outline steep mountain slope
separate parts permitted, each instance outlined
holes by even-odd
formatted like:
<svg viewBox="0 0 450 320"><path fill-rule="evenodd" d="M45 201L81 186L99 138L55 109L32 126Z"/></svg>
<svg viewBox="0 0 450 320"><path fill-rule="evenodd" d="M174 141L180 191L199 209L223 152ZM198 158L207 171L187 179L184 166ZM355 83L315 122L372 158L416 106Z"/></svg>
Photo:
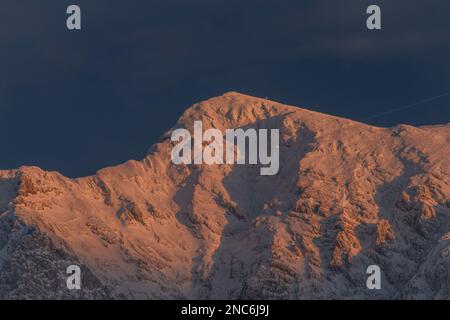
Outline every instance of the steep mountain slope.
<svg viewBox="0 0 450 320"><path fill-rule="evenodd" d="M403 125L388 130L236 93L228 93L195 105L185 112L174 127L192 129L193 121L202 120L204 129L251 128L280 129L280 170L276 176L260 176L258 165L173 165L170 160L171 148L170 131L154 146L145 159L101 170L94 176L71 180L55 172L45 172L35 166L0 172L0 298L229 298L233 299L436 298L450 298L450 125L417 128ZM70 291L65 286L65 269L72 264L82 265L82 290ZM366 289L366 268L374 263L382 269L382 290Z"/></svg>

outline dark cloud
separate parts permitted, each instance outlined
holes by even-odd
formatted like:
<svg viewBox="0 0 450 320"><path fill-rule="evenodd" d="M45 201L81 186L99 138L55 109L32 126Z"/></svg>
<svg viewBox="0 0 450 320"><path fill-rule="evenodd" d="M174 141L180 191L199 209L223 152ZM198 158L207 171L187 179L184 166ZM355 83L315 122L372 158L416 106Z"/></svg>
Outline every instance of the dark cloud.
<svg viewBox="0 0 450 320"><path fill-rule="evenodd" d="M3 0L0 6L0 140L3 152L0 158L0 168L31 164L62 171L71 176L89 174L106 165L115 164L130 158L141 158L152 143L174 123L184 109L194 102L231 90L235 90L358 120L450 90L450 3L445 0L419 0L375 1L382 7L383 31L369 32L365 27L365 10L372 1L358 0L276 0L259 1L255 0L190 0L143 1L87 0L68 1L52 0ZM450 121L449 97L370 121L377 125L389 126L402 122L418 125ZM65 27L65 8L75 2L82 7L83 31L70 33Z"/></svg>

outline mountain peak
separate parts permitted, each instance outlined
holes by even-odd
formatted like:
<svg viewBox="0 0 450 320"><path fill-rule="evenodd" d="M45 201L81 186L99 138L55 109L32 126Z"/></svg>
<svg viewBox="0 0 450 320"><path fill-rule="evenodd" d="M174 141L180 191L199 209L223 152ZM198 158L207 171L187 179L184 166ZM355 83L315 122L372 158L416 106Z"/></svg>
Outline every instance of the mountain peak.
<svg viewBox="0 0 450 320"><path fill-rule="evenodd" d="M251 128L280 129L278 175L260 176L257 165L235 164L175 164L171 162L172 140L164 138L145 159L101 170L94 176L72 179L33 167L24 167L19 170L0 171L0 253L0 297L53 298L57 297L108 298L278 299L439 298L449 298L449 293L442 285L450 282L449 274L439 270L449 270L450 194L450 157L448 130L444 127L416 128L407 126L385 129L237 93L231 92L196 104L184 112L176 126L191 129L194 121L202 121L204 126L220 129ZM77 293L67 291L62 280L54 278L72 264L80 265L87 278L83 289ZM368 265L377 265L390 275L383 280L383 290L366 290L366 271ZM433 281L429 281L428 274L433 274Z"/></svg>
<svg viewBox="0 0 450 320"><path fill-rule="evenodd" d="M205 123L207 127L214 127L220 129L228 128L252 127L261 123L274 122L278 125L280 121L302 121L308 123L314 128L314 121L323 126L327 122L334 128L333 122L338 125L345 124L358 123L350 120L312 111L299 107L287 105L274 101L234 92L227 92L225 94L205 100L195 104L186 110L177 122L177 127L192 127L193 121L201 121ZM358 124L362 126L367 126L364 124Z"/></svg>

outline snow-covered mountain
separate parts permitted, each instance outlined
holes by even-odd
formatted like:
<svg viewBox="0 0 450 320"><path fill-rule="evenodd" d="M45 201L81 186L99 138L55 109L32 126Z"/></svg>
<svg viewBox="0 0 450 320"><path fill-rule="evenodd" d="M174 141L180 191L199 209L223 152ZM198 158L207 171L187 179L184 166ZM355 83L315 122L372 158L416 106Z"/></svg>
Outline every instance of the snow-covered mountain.
<svg viewBox="0 0 450 320"><path fill-rule="evenodd" d="M0 171L0 298L89 298L294 299L351 299L355 298L406 299L417 298L450 299L450 125L418 127L402 125L392 128L379 128L357 122L232 92L194 105L185 112L174 127L192 129L193 121L202 121L205 128L253 128L280 129L280 169L276 176L260 176L258 165L175 165L170 161L173 144L169 131L144 159L101 170L94 176L71 180L56 172L47 172L35 167L23 167L17 170ZM66 287L66 268L73 263L82 267L82 289L70 291ZM382 290L368 290L366 268L375 264L382 270Z"/></svg>

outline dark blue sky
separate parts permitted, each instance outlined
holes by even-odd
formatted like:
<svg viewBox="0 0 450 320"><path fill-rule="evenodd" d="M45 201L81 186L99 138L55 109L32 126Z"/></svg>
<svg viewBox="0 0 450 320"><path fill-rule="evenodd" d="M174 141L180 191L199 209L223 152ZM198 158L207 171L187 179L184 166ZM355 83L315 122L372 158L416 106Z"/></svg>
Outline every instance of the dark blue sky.
<svg viewBox="0 0 450 320"><path fill-rule="evenodd" d="M384 0L376 1L354 0L226 0L166 0L162 1L114 0L2 0L0 4L0 169L15 168L21 165L37 165L48 170L57 170L69 176L80 176L94 173L97 169L132 159L141 159L153 143L176 122L182 111L195 102L233 90L358 120L398 107L450 91L450 2L446 0ZM403 111L370 120L374 125L388 126L403 123L418 125L450 122L450 95ZM70 32L65 28L66 8L69 4L79 4L82 10L82 31ZM382 9L383 30L374 32L365 28L366 9L369 4L378 4Z"/></svg>

